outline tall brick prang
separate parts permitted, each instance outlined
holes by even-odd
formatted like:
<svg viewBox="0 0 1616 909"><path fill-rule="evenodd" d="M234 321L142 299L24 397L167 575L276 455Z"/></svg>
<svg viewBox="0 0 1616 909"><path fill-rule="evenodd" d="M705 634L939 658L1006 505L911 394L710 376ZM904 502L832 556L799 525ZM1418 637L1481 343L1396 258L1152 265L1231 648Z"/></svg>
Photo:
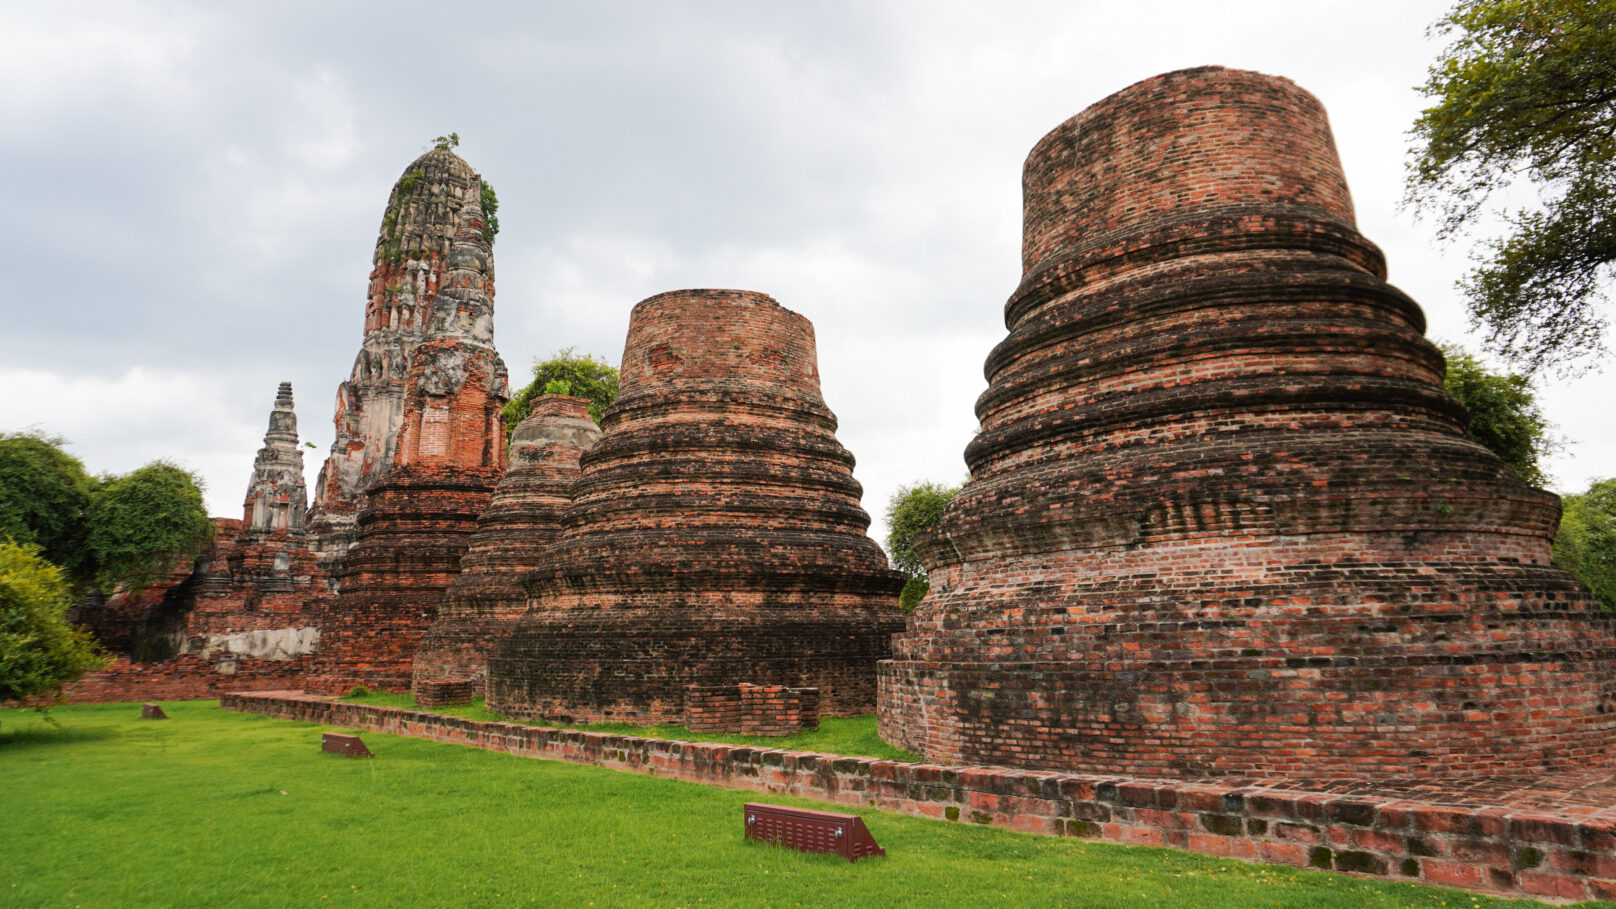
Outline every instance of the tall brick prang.
<svg viewBox="0 0 1616 909"><path fill-rule="evenodd" d="M1443 358L1425 339L1418 305L1386 283L1382 253L1359 234L1323 107L1286 79L1210 67L1149 78L1087 109L1039 141L1025 164L1024 278L1004 308L1008 335L986 360L989 388L976 403L982 429L965 453L973 476L921 549L934 585L881 670L881 734L934 760L1165 776L1350 777L1476 777L1612 764L1616 759L1616 617L1592 614L1588 592L1549 562L1558 504L1551 494L1524 486L1495 456L1463 435L1464 409L1442 390Z"/></svg>
<svg viewBox="0 0 1616 909"><path fill-rule="evenodd" d="M553 394L536 398L529 416L514 430L508 452L508 470L493 491L489 508L477 520L477 528L461 561L461 573L451 582L439 604L437 617L414 656L413 691L422 704L461 698L484 694L488 659L527 608L527 596L519 578L532 570L561 529L561 517L570 500L570 485L579 473L579 458L601 434L586 412L587 399Z"/></svg>
<svg viewBox="0 0 1616 909"><path fill-rule="evenodd" d="M310 687L339 691L356 684L389 691L409 691L415 650L435 616L441 595L460 570L460 563L479 515L488 508L492 489L505 471L505 443L500 411L507 398L507 370L493 346L494 265L475 177L459 214L454 244L445 262L447 273L434 303L427 336L412 353L403 403L395 467L370 486L357 521L359 537L342 562L338 602L323 633L321 667Z"/></svg>
<svg viewBox="0 0 1616 909"><path fill-rule="evenodd" d="M382 219L369 278L362 345L349 378L339 386L334 417L335 436L329 456L320 470L309 520L314 546L323 567L334 575L357 534L357 517L369 484L387 473L394 465L404 408L405 386L414 349L427 335L437 295L446 282L449 256L463 205L479 197L481 182L469 165L446 147L433 148L409 165L394 186Z"/></svg>
<svg viewBox="0 0 1616 909"><path fill-rule="evenodd" d="M895 598L903 582L868 535L851 456L835 439L836 420L820 395L813 330L809 321L762 294L729 290L690 290L652 296L633 309L621 369L621 395L603 417L601 439L583 456L561 534L526 581L531 606L489 665L488 700L491 707L511 715L641 723L682 722L687 686L747 683L818 689L822 714L866 713L874 705L876 661L889 653L889 636L903 626Z"/></svg>

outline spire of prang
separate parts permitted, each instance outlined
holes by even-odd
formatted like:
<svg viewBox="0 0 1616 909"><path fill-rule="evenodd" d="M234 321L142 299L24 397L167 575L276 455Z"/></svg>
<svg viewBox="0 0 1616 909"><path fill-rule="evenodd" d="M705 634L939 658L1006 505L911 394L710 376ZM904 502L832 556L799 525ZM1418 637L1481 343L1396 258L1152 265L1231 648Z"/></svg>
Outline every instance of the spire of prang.
<svg viewBox="0 0 1616 909"><path fill-rule="evenodd" d="M307 495L291 383L282 381L279 387L262 446L257 455L244 503L243 526L245 536L259 536L281 533L300 535L304 532Z"/></svg>

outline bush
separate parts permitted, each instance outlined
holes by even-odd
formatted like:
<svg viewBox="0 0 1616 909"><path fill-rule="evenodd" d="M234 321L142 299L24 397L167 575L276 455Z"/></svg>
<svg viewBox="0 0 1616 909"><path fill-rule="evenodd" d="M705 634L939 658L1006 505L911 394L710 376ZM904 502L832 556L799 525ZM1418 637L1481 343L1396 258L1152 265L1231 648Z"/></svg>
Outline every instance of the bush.
<svg viewBox="0 0 1616 909"><path fill-rule="evenodd" d="M67 622L64 616L74 599L60 568L41 558L39 547L0 542L0 702L23 699L58 692L62 686L109 664L86 631Z"/></svg>

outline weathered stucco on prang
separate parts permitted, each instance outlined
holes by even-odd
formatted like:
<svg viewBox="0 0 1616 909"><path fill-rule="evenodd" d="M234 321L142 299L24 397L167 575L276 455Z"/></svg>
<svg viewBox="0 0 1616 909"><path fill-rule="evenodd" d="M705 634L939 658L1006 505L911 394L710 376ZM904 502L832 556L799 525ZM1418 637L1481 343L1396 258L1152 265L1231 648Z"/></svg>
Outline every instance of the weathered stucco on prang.
<svg viewBox="0 0 1616 909"><path fill-rule="evenodd" d="M350 377L338 387L333 421L336 434L329 455L319 472L309 522L321 564L335 577L342 558L357 536L357 516L369 485L393 468L403 415L405 388L413 352L429 331L434 304L448 277L450 253L463 206L479 199L480 180L467 163L447 148L433 148L409 165L391 191L376 243L364 310L363 337Z"/></svg>
<svg viewBox="0 0 1616 909"><path fill-rule="evenodd" d="M357 684L388 691L409 691L415 651L435 617L445 589L460 570L460 561L496 484L505 472L506 449L501 410L508 397L508 371L493 345L494 277L491 245L485 229L478 179L474 177L460 211L443 281L427 323L428 333L411 354L394 467L370 485L357 519L358 538L341 563L338 600L322 632L320 665L309 686L315 690L344 691Z"/></svg>

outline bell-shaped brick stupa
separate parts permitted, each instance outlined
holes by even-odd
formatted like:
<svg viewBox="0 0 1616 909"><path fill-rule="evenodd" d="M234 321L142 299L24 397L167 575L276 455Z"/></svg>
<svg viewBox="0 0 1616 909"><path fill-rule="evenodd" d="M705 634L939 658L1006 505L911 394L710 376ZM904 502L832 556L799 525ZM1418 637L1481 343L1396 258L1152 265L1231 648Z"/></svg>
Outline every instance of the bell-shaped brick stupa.
<svg viewBox="0 0 1616 909"><path fill-rule="evenodd" d="M633 309L621 370L621 396L604 414L601 439L584 455L560 536L527 582L531 606L489 665L488 704L507 715L645 724L683 721L685 690L692 685L760 684L818 688L822 714L868 713L874 706L876 662L890 653L889 639L903 625L896 599L903 582L868 535L851 456L835 439L836 419L821 397L812 324L764 294L730 290L689 290L652 296Z"/></svg>
<svg viewBox="0 0 1616 909"><path fill-rule="evenodd" d="M1589 593L1549 560L1559 507L1554 495L1524 486L1499 459L1464 435L1465 410L1442 389L1444 366L1415 303L1386 283L1383 254L1359 234L1323 107L1285 78L1207 67L1149 78L1088 108L1038 142L1025 164L1024 278L1004 309L1009 333L986 360L989 387L976 404L982 430L965 451L972 477L921 549L933 586L881 671L881 735L934 760L1135 774L1277 777L1472 777L1613 764L1616 748L1616 617L1592 612Z"/></svg>

